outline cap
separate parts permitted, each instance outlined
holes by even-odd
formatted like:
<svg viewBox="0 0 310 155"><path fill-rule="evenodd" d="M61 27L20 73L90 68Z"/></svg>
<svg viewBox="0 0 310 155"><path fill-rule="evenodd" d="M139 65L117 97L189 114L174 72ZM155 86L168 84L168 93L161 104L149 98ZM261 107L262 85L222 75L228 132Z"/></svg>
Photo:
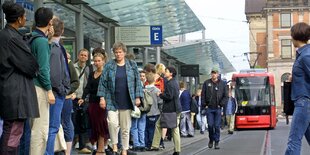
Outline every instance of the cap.
<svg viewBox="0 0 310 155"><path fill-rule="evenodd" d="M211 73L218 73L219 72L218 69L214 68L211 70Z"/></svg>

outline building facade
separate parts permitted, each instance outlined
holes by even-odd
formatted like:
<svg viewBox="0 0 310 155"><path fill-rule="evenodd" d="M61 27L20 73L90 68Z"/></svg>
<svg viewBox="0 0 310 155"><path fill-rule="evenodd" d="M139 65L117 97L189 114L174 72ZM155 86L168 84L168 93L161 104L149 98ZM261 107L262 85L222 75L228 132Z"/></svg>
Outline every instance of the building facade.
<svg viewBox="0 0 310 155"><path fill-rule="evenodd" d="M295 58L295 49L291 42L290 29L293 25L299 22L304 22L309 24L309 0L246 0L245 12L249 25L250 35L249 33L250 41L250 48L251 52L256 52L260 53L257 65L268 69L268 71L274 73L275 77L275 84L276 88L275 90L277 107L279 112L283 111L279 109L281 109L283 100L283 93L282 89L283 83L288 77L288 76L292 71L292 66L294 62ZM254 57L251 57L251 58L253 62Z"/></svg>

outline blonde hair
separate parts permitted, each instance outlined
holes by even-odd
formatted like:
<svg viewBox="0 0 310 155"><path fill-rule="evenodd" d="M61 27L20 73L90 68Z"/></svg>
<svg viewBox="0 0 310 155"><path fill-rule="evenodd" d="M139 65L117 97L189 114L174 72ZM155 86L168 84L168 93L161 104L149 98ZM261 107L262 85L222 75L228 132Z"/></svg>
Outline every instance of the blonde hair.
<svg viewBox="0 0 310 155"><path fill-rule="evenodd" d="M104 53L97 53L92 57L96 58L94 57L101 57L104 62L106 62L107 61L107 57L106 53L102 54Z"/></svg>
<svg viewBox="0 0 310 155"><path fill-rule="evenodd" d="M158 74L164 73L165 71L165 67L166 69L165 65L164 65L161 63L157 64L155 67L157 75Z"/></svg>
<svg viewBox="0 0 310 155"><path fill-rule="evenodd" d="M181 88L185 88L185 83L182 81L179 82L179 87Z"/></svg>

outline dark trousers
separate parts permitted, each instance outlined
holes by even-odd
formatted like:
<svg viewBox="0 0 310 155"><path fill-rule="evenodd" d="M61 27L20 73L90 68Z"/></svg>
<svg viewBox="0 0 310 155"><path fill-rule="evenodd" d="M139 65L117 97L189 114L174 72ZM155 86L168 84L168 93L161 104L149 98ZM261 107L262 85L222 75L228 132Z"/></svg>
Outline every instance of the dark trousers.
<svg viewBox="0 0 310 155"><path fill-rule="evenodd" d="M19 154L20 155L29 155L30 151L30 146L31 134L30 121L31 120L27 119L25 121L24 127L24 131L20 141Z"/></svg>
<svg viewBox="0 0 310 155"><path fill-rule="evenodd" d="M84 109L83 110L87 112L87 107L86 105L78 106L78 103L77 103L79 99L75 99L74 101L73 99L73 106L74 114L72 115L72 119L74 126L74 133L78 136L79 148L80 149L82 149L86 147L86 142L89 136L87 131L89 130L82 126L84 125L82 124L86 123L82 121L78 112L78 110Z"/></svg>
<svg viewBox="0 0 310 155"><path fill-rule="evenodd" d="M211 141L219 142L220 138L220 134L221 118L221 109L219 108L214 109L208 108L207 111L207 115L208 129L210 142Z"/></svg>
<svg viewBox="0 0 310 155"><path fill-rule="evenodd" d="M152 144L154 134L155 130L155 126L157 121L159 117L159 115L155 116L147 116L146 118L146 122L145 137L145 146L148 148L150 148Z"/></svg>
<svg viewBox="0 0 310 155"><path fill-rule="evenodd" d="M18 147L20 143L20 139L21 139L23 133L24 123L25 120L4 120L3 127L3 133L0 140L0 151L1 155L18 155Z"/></svg>

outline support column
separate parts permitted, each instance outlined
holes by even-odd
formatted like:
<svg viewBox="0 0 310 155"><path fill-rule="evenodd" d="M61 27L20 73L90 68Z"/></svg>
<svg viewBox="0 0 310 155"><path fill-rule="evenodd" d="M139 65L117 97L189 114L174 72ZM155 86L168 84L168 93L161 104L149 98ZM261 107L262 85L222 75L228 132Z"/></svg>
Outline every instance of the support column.
<svg viewBox="0 0 310 155"><path fill-rule="evenodd" d="M202 39L205 40L205 30L202 30Z"/></svg>
<svg viewBox="0 0 310 155"><path fill-rule="evenodd" d="M111 42L112 35L111 34L111 27L110 25L112 24L108 23L108 28L103 29L105 30L104 33L105 36L104 37L105 47L104 47L108 55L109 59L113 58L112 57Z"/></svg>
<svg viewBox="0 0 310 155"><path fill-rule="evenodd" d="M143 66L145 66L148 62L148 49L149 48L145 47L145 50L143 54Z"/></svg>
<svg viewBox="0 0 310 155"><path fill-rule="evenodd" d="M4 3L4 0L0 0L1 8L0 7L1 13L1 26L0 30L4 28L5 26L4 20L5 22L4 18L5 18L2 8L2 4Z"/></svg>
<svg viewBox="0 0 310 155"><path fill-rule="evenodd" d="M157 47L156 56L156 64L159 64L160 62L160 47Z"/></svg>
<svg viewBox="0 0 310 155"><path fill-rule="evenodd" d="M83 27L84 20L83 17L83 5L80 5L80 12L76 12L75 15L76 23L75 21L76 27L76 45L77 51L82 50L80 49L84 48L84 42Z"/></svg>
<svg viewBox="0 0 310 155"><path fill-rule="evenodd" d="M38 8L43 7L43 0L34 0L34 4L33 2L34 6L34 13Z"/></svg>

